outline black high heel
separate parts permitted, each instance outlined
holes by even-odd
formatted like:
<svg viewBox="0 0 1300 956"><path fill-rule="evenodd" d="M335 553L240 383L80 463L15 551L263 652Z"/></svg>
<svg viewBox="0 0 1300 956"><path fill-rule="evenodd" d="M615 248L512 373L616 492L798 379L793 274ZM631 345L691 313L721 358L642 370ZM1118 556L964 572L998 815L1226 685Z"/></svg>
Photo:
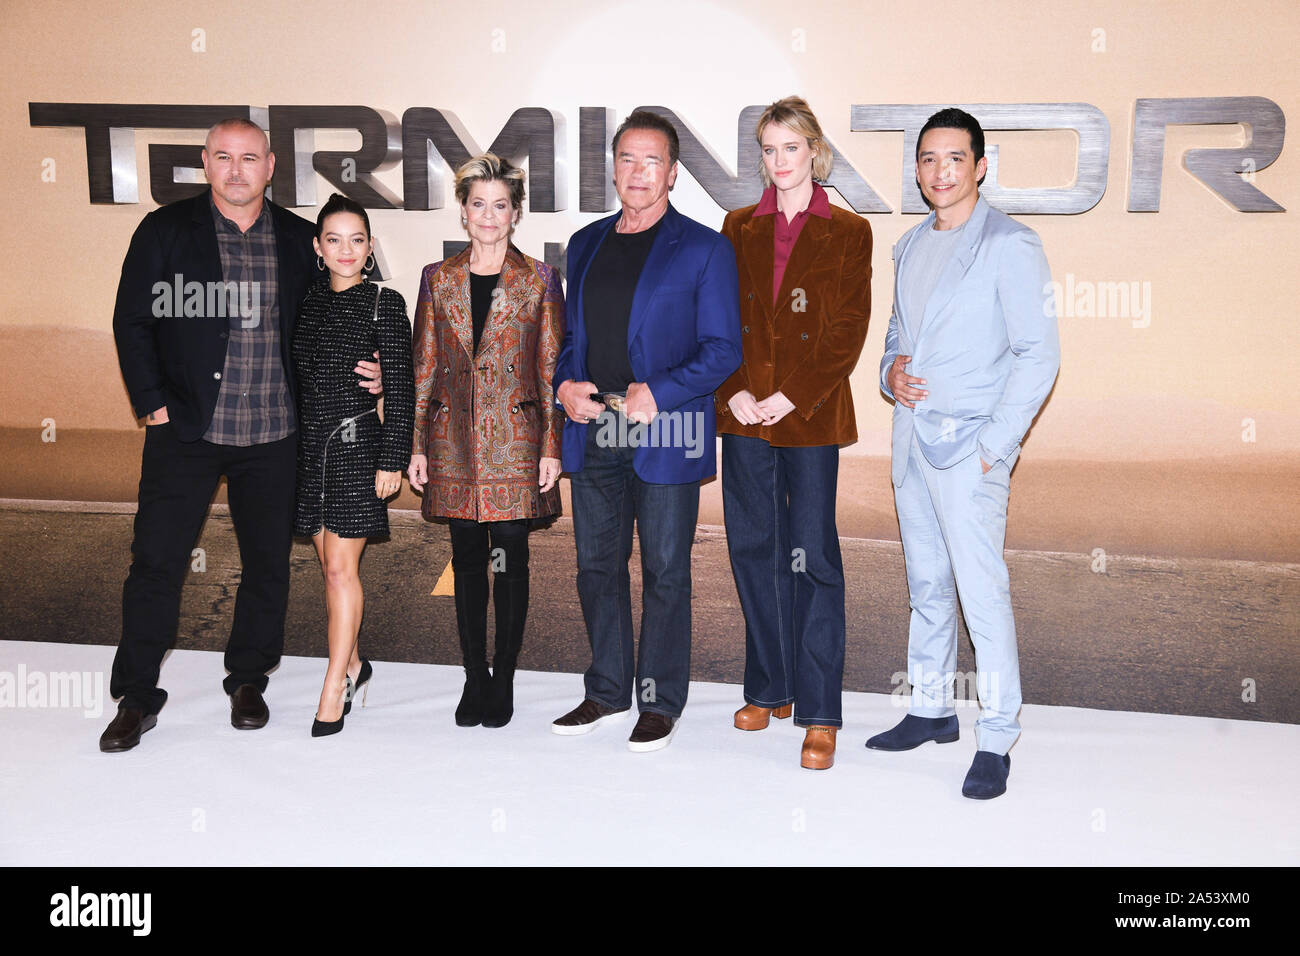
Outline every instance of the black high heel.
<svg viewBox="0 0 1300 956"><path fill-rule="evenodd" d="M325 722L317 718L312 721L311 737L321 737L339 733L343 728L345 718L342 714L336 721ZM351 697L353 690L351 678L345 675L345 699ZM348 712L345 705L344 716Z"/></svg>
<svg viewBox="0 0 1300 956"><path fill-rule="evenodd" d="M357 690L366 689L362 696L362 707L366 707L366 696L368 692L368 683L373 674L373 669L369 660L363 657L361 661L361 666L356 683L346 698L343 712L344 716L349 715L351 708L351 700Z"/></svg>

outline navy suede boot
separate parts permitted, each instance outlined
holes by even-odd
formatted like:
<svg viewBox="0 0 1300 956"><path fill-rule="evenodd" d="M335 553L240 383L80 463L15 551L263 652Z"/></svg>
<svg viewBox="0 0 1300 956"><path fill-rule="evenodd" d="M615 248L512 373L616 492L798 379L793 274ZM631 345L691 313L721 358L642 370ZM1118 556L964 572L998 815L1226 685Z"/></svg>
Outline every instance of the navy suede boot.
<svg viewBox="0 0 1300 956"><path fill-rule="evenodd" d="M874 736L866 742L866 748L888 751L906 751L932 740L938 743L949 743L959 740L959 724L956 715L940 718L917 717L908 713L900 723L890 730Z"/></svg>
<svg viewBox="0 0 1300 956"><path fill-rule="evenodd" d="M962 788L963 795L973 799L991 799L1005 793L1011 760L1009 755L1001 755L982 750L977 752Z"/></svg>

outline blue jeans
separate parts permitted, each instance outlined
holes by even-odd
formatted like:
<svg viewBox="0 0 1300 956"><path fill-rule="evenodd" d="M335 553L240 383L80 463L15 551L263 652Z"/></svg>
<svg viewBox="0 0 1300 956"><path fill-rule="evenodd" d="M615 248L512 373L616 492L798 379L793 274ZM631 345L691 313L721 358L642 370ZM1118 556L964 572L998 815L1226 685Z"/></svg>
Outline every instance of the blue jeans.
<svg viewBox="0 0 1300 956"><path fill-rule="evenodd" d="M598 423L588 425L584 467L571 476L578 572L577 585L592 650L592 662L584 677L586 697L613 708L626 709L634 696L639 709L678 718L686 702L689 681L691 626L691 552L698 513L699 483L656 484L643 481L634 473L632 447L606 447L597 441ZM634 646L629 571L634 520L639 534L643 582L639 654Z"/></svg>
<svg viewBox="0 0 1300 956"><path fill-rule="evenodd" d="M845 587L836 521L838 446L774 447L762 439L724 434L722 450L722 488L729 555L746 624L745 702L772 709L793 702L795 724L842 727L841 697L845 648Z"/></svg>

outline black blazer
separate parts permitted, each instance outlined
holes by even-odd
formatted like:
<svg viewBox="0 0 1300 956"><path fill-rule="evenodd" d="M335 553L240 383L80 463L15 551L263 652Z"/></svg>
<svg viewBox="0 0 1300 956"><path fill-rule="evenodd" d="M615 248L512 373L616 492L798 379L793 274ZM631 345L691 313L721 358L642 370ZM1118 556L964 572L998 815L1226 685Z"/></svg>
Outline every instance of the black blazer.
<svg viewBox="0 0 1300 956"><path fill-rule="evenodd" d="M136 230L123 263L114 312L113 325L120 368L134 410L139 418L165 405L180 441L198 441L209 427L219 392L228 342L229 319L218 308L215 315L206 315L208 282L220 283L223 277L209 195L208 189L197 196L163 206L146 215ZM281 354L290 393L297 397L290 349L294 325L303 296L317 275L313 245L315 225L267 200L275 231L278 254L278 302ZM175 315L175 284L198 282L204 291L198 315Z"/></svg>

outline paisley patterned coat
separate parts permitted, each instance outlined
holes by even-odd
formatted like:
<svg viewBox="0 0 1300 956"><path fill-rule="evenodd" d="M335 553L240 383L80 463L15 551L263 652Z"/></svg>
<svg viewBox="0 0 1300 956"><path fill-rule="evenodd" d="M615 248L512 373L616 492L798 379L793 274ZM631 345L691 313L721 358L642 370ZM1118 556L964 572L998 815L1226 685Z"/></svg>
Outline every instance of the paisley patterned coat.
<svg viewBox="0 0 1300 956"><path fill-rule="evenodd" d="M539 493L539 459L559 456L563 413L556 407L551 384L563 335L564 300L558 271L509 247L483 330L478 353L474 354L469 275L470 249L423 269L412 330L416 402L412 453L428 457L428 483L423 491L422 515L491 521L552 516L561 512L558 484L545 494Z"/></svg>

